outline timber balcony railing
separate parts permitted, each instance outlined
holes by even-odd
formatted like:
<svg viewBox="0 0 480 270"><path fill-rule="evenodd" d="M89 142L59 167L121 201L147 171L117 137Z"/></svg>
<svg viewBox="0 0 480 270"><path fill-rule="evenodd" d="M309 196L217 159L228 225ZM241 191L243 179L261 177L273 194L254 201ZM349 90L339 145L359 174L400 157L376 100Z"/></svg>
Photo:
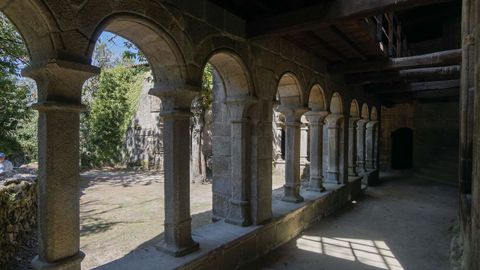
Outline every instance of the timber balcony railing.
<svg viewBox="0 0 480 270"><path fill-rule="evenodd" d="M408 56L407 39L403 33L402 26L397 16L394 13L390 12L379 15L365 18L365 22L371 27L376 39L381 49L386 57L401 57Z"/></svg>

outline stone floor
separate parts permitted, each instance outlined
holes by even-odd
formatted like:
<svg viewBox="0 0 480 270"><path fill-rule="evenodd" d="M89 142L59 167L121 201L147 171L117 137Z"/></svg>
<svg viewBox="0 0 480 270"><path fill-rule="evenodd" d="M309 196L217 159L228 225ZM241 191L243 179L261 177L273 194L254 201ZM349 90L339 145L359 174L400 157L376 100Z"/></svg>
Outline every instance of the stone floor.
<svg viewBox="0 0 480 270"><path fill-rule="evenodd" d="M267 269L281 270L285 269L348 270L372 270L377 269L400 270L437 270L450 269L448 256L453 224L457 213L457 191L455 187L398 175L389 175L384 177L384 183L378 187L369 187L362 199L352 204L342 211L321 221L307 230L297 239L293 240L256 262L243 268L244 270Z"/></svg>

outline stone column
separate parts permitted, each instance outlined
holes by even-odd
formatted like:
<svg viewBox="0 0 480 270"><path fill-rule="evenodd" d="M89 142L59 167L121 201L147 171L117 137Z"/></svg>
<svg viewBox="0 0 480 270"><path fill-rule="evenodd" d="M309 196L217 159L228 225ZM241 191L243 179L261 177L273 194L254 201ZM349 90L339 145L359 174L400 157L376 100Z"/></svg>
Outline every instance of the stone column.
<svg viewBox="0 0 480 270"><path fill-rule="evenodd" d="M357 167L357 129L356 127L359 120L359 118L358 118L353 117L349 119L348 146L348 175L354 177L358 176Z"/></svg>
<svg viewBox="0 0 480 270"><path fill-rule="evenodd" d="M23 72L24 75L32 78L37 82L38 90L38 103L34 104L33 108L39 111L38 130L38 152L39 156L38 167L38 226L39 254L33 259L32 264L35 269L62 270L80 270L82 261L85 255L79 249L80 236L79 205L80 192L79 139L80 111L87 109L81 102L81 94L82 86L86 80L99 72L98 68L89 65L61 60L50 60L46 65L26 68Z"/></svg>
<svg viewBox="0 0 480 270"><path fill-rule="evenodd" d="M252 220L251 215L250 188L250 169L249 159L250 120L247 117L247 112L250 106L256 102L256 99L248 96L229 98L226 102L230 115L231 123L231 172L230 185L231 191L230 204L226 220L227 223L243 226L251 225Z"/></svg>
<svg viewBox="0 0 480 270"><path fill-rule="evenodd" d="M365 155L366 153L365 149L366 145L366 124L369 120L362 119L358 121L357 122L356 126L357 134L357 162L356 160L357 166L357 173L364 173L366 172L365 161Z"/></svg>
<svg viewBox="0 0 480 270"><path fill-rule="evenodd" d="M191 136L189 131L191 114L190 109L193 98L198 94L197 87L191 86L185 86L172 89L154 88L150 90L149 94L160 97L162 101L162 110L160 114L164 123L163 129L164 163L164 199L165 219L164 224L165 228L164 239L160 246L163 251L176 257L183 256L199 249L198 243L194 242L191 235L190 192L190 151L189 147L191 140Z"/></svg>
<svg viewBox="0 0 480 270"><path fill-rule="evenodd" d="M306 108L282 105L278 107L278 111L282 112L285 116L286 137L285 170L285 175L284 196L282 200L284 201L297 203L303 201L303 197L300 196L300 128L301 124L300 119L303 114L309 110Z"/></svg>
<svg viewBox="0 0 480 270"><path fill-rule="evenodd" d="M327 181L333 183L341 184L340 173L340 136L341 126L340 124L343 119L343 115L337 114L331 114L326 118L327 120L329 149L328 150L328 162Z"/></svg>
<svg viewBox="0 0 480 270"><path fill-rule="evenodd" d="M308 189L306 189L310 191L323 192L325 191L323 184L323 129L325 117L329 114L325 111L316 111L314 112L309 112L305 114L310 124L310 180Z"/></svg>
<svg viewBox="0 0 480 270"><path fill-rule="evenodd" d="M379 141L380 137L380 125L378 121L374 131L375 136L374 145L374 169L379 169L379 149L380 145Z"/></svg>
<svg viewBox="0 0 480 270"><path fill-rule="evenodd" d="M371 121L367 123L366 128L366 149L365 162L367 171L374 170L375 168L375 144L376 138L375 133L376 126L378 122L376 121Z"/></svg>
<svg viewBox="0 0 480 270"><path fill-rule="evenodd" d="M308 134L309 130L308 123L305 122L307 121L302 121L301 124L300 135L301 139L300 152L300 163L303 165L305 165L309 163L308 158Z"/></svg>

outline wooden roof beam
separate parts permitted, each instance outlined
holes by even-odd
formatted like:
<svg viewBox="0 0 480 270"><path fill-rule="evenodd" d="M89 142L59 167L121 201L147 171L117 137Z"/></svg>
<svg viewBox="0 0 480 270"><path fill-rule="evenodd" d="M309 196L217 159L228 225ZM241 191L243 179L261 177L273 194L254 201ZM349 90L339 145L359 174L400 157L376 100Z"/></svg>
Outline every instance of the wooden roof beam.
<svg viewBox="0 0 480 270"><path fill-rule="evenodd" d="M376 72L359 73L346 75L346 83L354 85L361 85L379 83L384 83L400 81L409 81L409 82L421 80L435 80L458 79L460 76L460 71L461 69L459 65L451 65L453 66L437 67L419 68L413 69L399 70Z"/></svg>
<svg viewBox="0 0 480 270"><path fill-rule="evenodd" d="M391 70L428 67L436 66L455 65L461 63L462 53L462 49L455 49L453 50L443 51L427 54L408 57L394 58L369 62L352 62L344 64L335 64L329 67L329 71L335 73L357 73L374 71Z"/></svg>
<svg viewBox="0 0 480 270"><path fill-rule="evenodd" d="M436 91L448 89L458 89L460 86L460 80L445 80L443 81L438 81L422 82L402 84L397 84L393 85L391 84L375 85L371 85L365 88L368 92L378 94L391 94L396 93L415 92Z"/></svg>
<svg viewBox="0 0 480 270"><path fill-rule="evenodd" d="M247 31L249 37L259 37L266 36L283 35L294 32L312 30L324 26L334 25L347 20L356 20L384 13L388 11L393 11L406 9L433 4L453 1L451 0L329 0L304 8L255 21L249 22Z"/></svg>

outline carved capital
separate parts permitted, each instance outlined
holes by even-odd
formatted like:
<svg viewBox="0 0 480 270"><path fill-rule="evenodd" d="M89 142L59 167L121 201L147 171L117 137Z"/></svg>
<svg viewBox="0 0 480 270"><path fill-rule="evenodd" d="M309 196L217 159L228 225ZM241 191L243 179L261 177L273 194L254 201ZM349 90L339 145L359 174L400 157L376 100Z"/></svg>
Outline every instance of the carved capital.
<svg viewBox="0 0 480 270"><path fill-rule="evenodd" d="M149 94L160 98L162 102L162 107L160 115L164 117L178 115L191 116L191 105L194 98L198 95L200 91L200 87L189 85L181 85L183 86L165 87L158 87L149 89Z"/></svg>
<svg viewBox="0 0 480 270"><path fill-rule="evenodd" d="M31 66L27 67L22 70L22 75L32 78L36 81L38 90L38 99L40 102L47 101L54 101L62 103L74 103L79 104L81 100L81 90L83 85L87 79L100 73L100 68L86 64L62 60L56 59L50 59L45 65L37 66Z"/></svg>

